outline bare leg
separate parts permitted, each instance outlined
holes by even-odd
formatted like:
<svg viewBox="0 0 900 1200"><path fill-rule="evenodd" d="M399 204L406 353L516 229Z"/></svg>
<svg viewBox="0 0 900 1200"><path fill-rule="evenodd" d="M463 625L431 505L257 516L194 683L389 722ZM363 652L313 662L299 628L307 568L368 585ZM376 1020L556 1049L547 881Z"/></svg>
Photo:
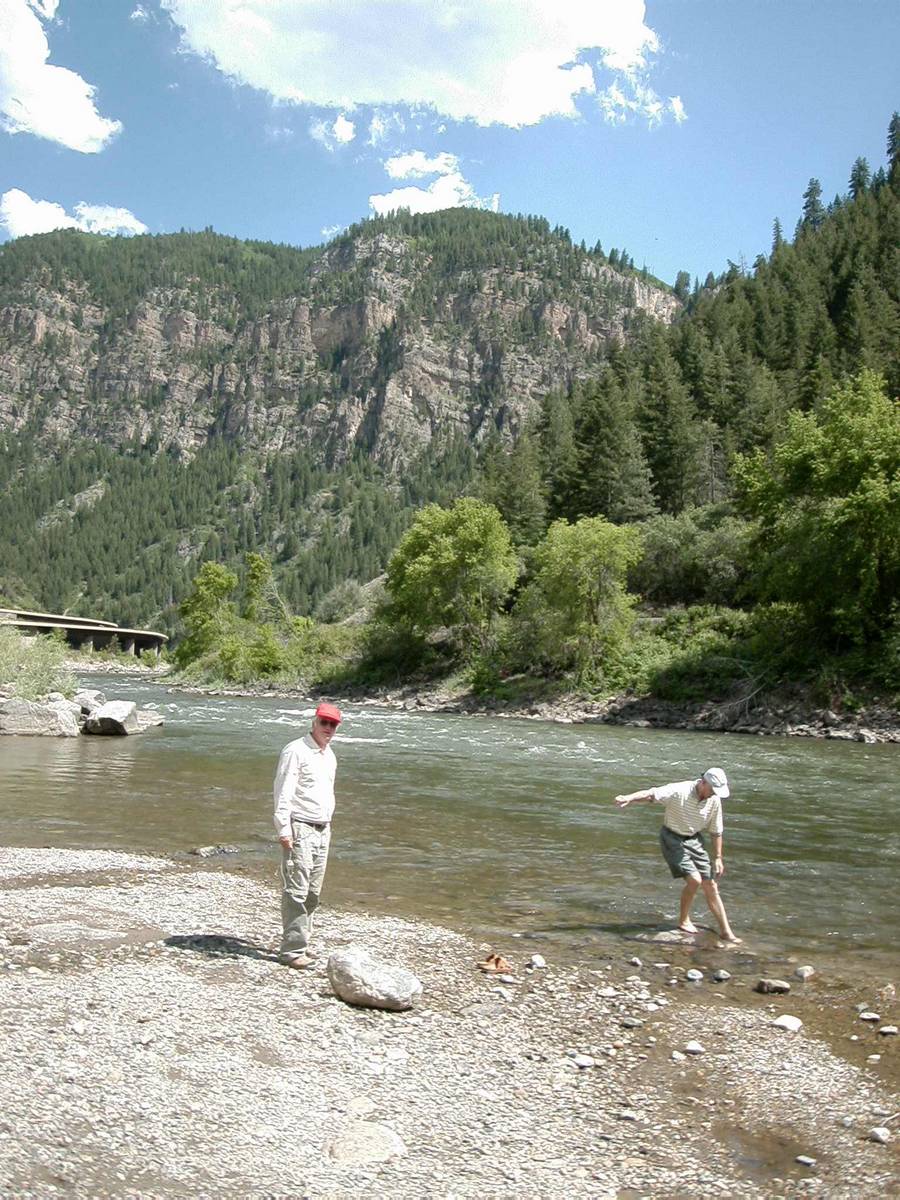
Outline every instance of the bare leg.
<svg viewBox="0 0 900 1200"><path fill-rule="evenodd" d="M709 909L718 923L722 940L734 944L738 944L742 941L735 936L730 926L715 880L702 880L702 886Z"/></svg>
<svg viewBox="0 0 900 1200"><path fill-rule="evenodd" d="M691 906L701 883L700 875L688 875L685 880L685 884L680 898L679 929L684 932L691 933L696 933L697 929L690 917Z"/></svg>

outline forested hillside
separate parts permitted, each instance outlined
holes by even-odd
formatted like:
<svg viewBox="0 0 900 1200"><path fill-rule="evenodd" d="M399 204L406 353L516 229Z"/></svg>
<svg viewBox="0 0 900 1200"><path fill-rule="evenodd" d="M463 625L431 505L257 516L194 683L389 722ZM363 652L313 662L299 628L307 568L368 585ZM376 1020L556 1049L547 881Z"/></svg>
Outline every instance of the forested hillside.
<svg viewBox="0 0 900 1200"><path fill-rule="evenodd" d="M0 248L0 472L0 587L10 599L55 608L74 606L123 621L173 624L175 605L202 560L237 561L246 549L261 548L274 558L284 595L301 612L309 612L337 581L375 576L419 503L456 496L472 480L477 445L494 433L509 441L530 421L543 395L597 369L611 347L647 319L670 320L681 305L670 290L635 269L626 252L583 248L543 220L455 210L431 216L400 215L357 225L328 247L307 251L202 234L110 239L68 231L20 239Z"/></svg>

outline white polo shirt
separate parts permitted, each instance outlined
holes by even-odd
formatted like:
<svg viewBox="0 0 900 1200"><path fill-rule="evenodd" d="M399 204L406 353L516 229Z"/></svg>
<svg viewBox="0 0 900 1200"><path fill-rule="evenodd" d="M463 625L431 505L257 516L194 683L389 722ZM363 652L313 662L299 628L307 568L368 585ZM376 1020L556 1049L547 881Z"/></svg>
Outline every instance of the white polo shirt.
<svg viewBox="0 0 900 1200"><path fill-rule="evenodd" d="M723 832L723 818L721 800L714 792L705 802L700 802L696 789L696 780L688 780L650 789L654 801L665 805L664 824L676 833L688 835L707 830L712 836L721 836Z"/></svg>
<svg viewBox="0 0 900 1200"><path fill-rule="evenodd" d="M278 837L291 837L291 817L314 824L331 822L335 806L334 783L336 772L336 758L330 747L320 748L310 734L285 745L280 757L274 783L274 824Z"/></svg>

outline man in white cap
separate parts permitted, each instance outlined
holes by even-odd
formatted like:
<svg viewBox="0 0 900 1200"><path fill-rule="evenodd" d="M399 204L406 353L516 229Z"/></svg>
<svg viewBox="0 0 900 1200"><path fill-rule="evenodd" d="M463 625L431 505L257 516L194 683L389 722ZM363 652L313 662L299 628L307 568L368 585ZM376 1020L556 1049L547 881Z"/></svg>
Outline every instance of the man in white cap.
<svg viewBox="0 0 900 1200"><path fill-rule="evenodd" d="M286 745L280 756L274 784L274 824L282 850L282 891L281 906L283 933L281 945L281 961L290 967L303 968L311 966L316 956L308 950L314 914L318 904L326 869L335 801L334 786L336 762L330 743L342 719L341 712L335 705L324 702L317 705L309 734Z"/></svg>
<svg viewBox="0 0 900 1200"><path fill-rule="evenodd" d="M724 873L722 800L730 795L725 771L714 767L705 771L699 779L684 781L616 797L615 802L622 810L632 803L648 802L665 804L665 813L660 836L662 852L674 878L683 878L685 882L680 901L679 930L688 934L699 932L689 916L696 893L702 887L708 906L718 924L722 940L731 944L740 943L730 926L716 882ZM713 866L701 834L707 830L712 842Z"/></svg>

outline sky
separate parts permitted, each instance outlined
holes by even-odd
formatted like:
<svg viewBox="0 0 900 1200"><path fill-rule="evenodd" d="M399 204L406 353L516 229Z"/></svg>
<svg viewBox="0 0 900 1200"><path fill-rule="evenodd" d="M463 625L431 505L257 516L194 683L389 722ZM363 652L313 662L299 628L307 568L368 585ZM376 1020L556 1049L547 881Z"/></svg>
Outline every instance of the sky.
<svg viewBox="0 0 900 1200"><path fill-rule="evenodd" d="M543 216L579 241L627 250L637 265L670 282L681 269L701 278L769 251L775 216L790 236L810 177L821 180L825 199L846 191L852 162L863 155L874 170L884 164L887 124L900 103L900 4L893 0L361 0L0 0L0 241L65 226L106 234L163 233L210 227L224 234L304 246L320 244L364 217L402 207L421 212L462 205Z"/></svg>

